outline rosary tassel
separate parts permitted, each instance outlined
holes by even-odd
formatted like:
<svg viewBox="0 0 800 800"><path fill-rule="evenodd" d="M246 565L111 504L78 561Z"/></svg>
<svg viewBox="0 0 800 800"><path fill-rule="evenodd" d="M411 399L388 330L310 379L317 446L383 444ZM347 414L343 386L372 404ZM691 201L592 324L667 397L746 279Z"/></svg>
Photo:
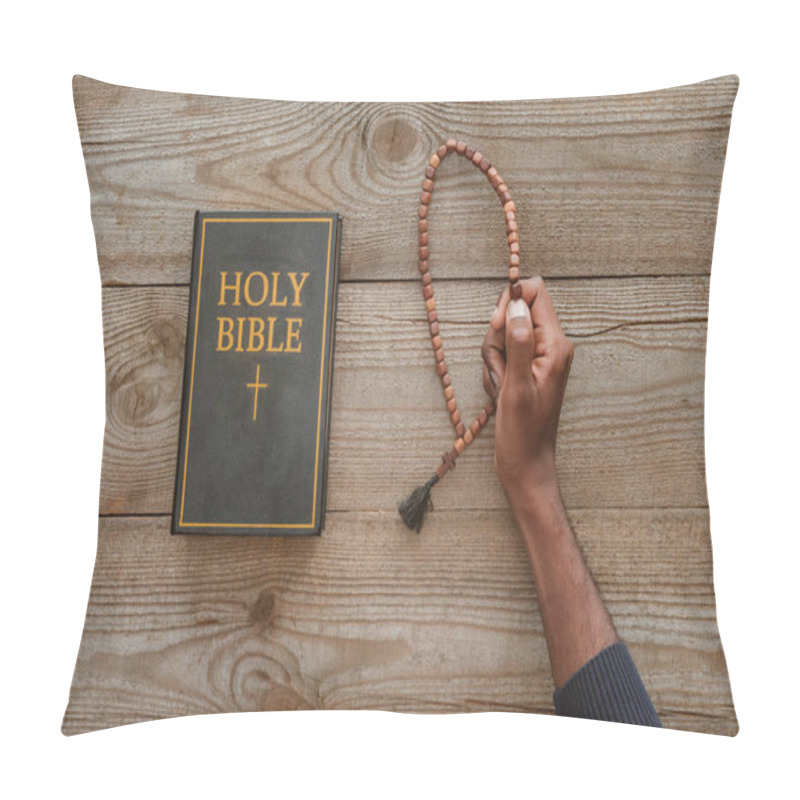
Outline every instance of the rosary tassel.
<svg viewBox="0 0 800 800"><path fill-rule="evenodd" d="M418 487L399 504L398 510L403 520L409 529L420 531L428 511L433 509L433 504L430 494L431 489L439 481L439 476L435 474L423 485Z"/></svg>

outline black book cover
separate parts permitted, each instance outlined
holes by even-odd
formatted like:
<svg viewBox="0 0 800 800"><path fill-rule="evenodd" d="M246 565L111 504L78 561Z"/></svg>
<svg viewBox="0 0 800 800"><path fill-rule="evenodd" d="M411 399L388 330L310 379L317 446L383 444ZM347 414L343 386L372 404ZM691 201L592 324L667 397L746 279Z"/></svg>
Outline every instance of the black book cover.
<svg viewBox="0 0 800 800"><path fill-rule="evenodd" d="M196 212L178 463L172 533L317 535L323 527L341 218L335 213L250 212Z"/></svg>

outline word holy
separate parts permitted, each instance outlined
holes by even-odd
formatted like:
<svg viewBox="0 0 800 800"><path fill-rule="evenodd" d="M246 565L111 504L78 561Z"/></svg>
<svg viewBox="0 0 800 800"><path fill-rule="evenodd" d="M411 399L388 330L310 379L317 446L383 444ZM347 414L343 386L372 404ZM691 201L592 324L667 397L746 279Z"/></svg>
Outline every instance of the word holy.
<svg viewBox="0 0 800 800"><path fill-rule="evenodd" d="M303 321L302 317L254 316L245 314L233 316L217 316L218 328L217 351L289 353L299 353L303 350L300 336ZM271 272L269 277L263 271L236 271L231 278L227 271L220 271L219 307L271 308L303 308L302 290L310 273L285 272L285 278L281 272Z"/></svg>

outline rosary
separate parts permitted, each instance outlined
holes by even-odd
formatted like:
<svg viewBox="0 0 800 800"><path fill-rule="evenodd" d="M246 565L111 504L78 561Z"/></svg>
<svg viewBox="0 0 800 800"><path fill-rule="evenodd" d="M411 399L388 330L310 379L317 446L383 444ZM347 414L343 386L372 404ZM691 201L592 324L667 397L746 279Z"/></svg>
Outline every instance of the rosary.
<svg viewBox="0 0 800 800"><path fill-rule="evenodd" d="M521 298L522 290L519 280L519 242L516 218L516 208L508 188L497 171L485 157L462 141L448 139L431 157L425 171L418 213L419 247L419 267L437 373L441 381L447 408L456 437L451 450L442 456L442 462L434 474L424 485L419 487L400 503L398 510L407 526L419 532L427 512L432 506L430 490L449 470L454 468L456 459L476 438L496 409L496 401L492 400L486 403L467 429L461 418L444 354L429 266L429 249L428 214L436 170L446 155L455 152L471 161L487 178L499 197L504 210L507 239L509 250L509 279L511 300Z"/></svg>

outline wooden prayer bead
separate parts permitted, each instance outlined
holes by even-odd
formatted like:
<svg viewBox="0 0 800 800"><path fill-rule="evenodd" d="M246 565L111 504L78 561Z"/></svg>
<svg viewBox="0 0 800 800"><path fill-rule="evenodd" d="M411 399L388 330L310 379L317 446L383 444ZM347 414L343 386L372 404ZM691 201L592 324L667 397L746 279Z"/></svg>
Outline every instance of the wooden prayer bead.
<svg viewBox="0 0 800 800"><path fill-rule="evenodd" d="M466 143L462 141L458 141L455 148L457 153L461 155L463 155L464 154L467 147Z"/></svg>
<svg viewBox="0 0 800 800"><path fill-rule="evenodd" d="M518 228L516 221L512 219L506 222L506 228L507 232L517 232Z"/></svg>
<svg viewBox="0 0 800 800"><path fill-rule="evenodd" d="M429 249L427 246L419 247L419 257L420 261L427 261L429 256Z"/></svg>
<svg viewBox="0 0 800 800"><path fill-rule="evenodd" d="M424 219L428 218L427 217L428 211L428 206L420 204L419 208L418 213L419 218Z"/></svg>
<svg viewBox="0 0 800 800"><path fill-rule="evenodd" d="M447 400L454 399L454 389L451 385L444 387L444 395Z"/></svg>
<svg viewBox="0 0 800 800"><path fill-rule="evenodd" d="M510 284L510 295L511 299L521 299L522 295L522 287L518 281Z"/></svg>
<svg viewBox="0 0 800 800"><path fill-rule="evenodd" d="M511 254L516 254L518 255L520 251L519 247L519 243L516 241L509 243L509 249Z"/></svg>
<svg viewBox="0 0 800 800"><path fill-rule="evenodd" d="M504 206L504 211L507 213L512 212L510 213L515 213L516 209L515 205L513 201L508 201Z"/></svg>
<svg viewBox="0 0 800 800"><path fill-rule="evenodd" d="M477 436L480 432L482 427L481 423L476 419L471 423L470 428L471 433L472 432L473 436Z"/></svg>
<svg viewBox="0 0 800 800"><path fill-rule="evenodd" d="M456 148L457 144L456 140L451 138L446 141L446 148L448 152L453 152Z"/></svg>
<svg viewBox="0 0 800 800"><path fill-rule="evenodd" d="M428 232L424 232L419 234L419 244L423 246L428 245L429 241L429 234Z"/></svg>
<svg viewBox="0 0 800 800"><path fill-rule="evenodd" d="M480 152L476 150L473 154L471 160L475 166L479 166L481 161L483 160L483 156Z"/></svg>
<svg viewBox="0 0 800 800"><path fill-rule="evenodd" d="M479 423L481 428L485 426L488 420L488 414L486 410L482 408L479 413L477 419Z"/></svg>
<svg viewBox="0 0 800 800"><path fill-rule="evenodd" d="M426 260L419 260L419 269L420 273L424 275L424 274L429 272L429 262Z"/></svg>
<svg viewBox="0 0 800 800"><path fill-rule="evenodd" d="M483 173L487 173L492 164L484 157L480 162L479 167Z"/></svg>
<svg viewBox="0 0 800 800"><path fill-rule="evenodd" d="M442 337L439 335L435 335L432 339L432 344L434 351L439 350L443 345Z"/></svg>
<svg viewBox="0 0 800 800"><path fill-rule="evenodd" d="M452 425L455 427L461 422L461 418L459 410L457 408L451 412L450 416Z"/></svg>
<svg viewBox="0 0 800 800"><path fill-rule="evenodd" d="M434 185L433 180L425 178L422 183L422 187L423 191L432 192Z"/></svg>
<svg viewBox="0 0 800 800"><path fill-rule="evenodd" d="M490 166L486 172L487 176L487 177L490 181L491 182L496 176L497 178L498 173L496 168L492 166Z"/></svg>
<svg viewBox="0 0 800 800"><path fill-rule="evenodd" d="M429 324L437 321L438 317L437 313L435 309L433 310L427 309L427 303L426 308L428 312L428 320Z"/></svg>
<svg viewBox="0 0 800 800"><path fill-rule="evenodd" d="M426 309L430 312L435 311L435 300L432 298L428 298L430 299L426 299Z"/></svg>
<svg viewBox="0 0 800 800"><path fill-rule="evenodd" d="M435 356L436 361L440 363L444 361L444 351L440 346L440 348L436 350L434 354Z"/></svg>
<svg viewBox="0 0 800 800"><path fill-rule="evenodd" d="M464 437L466 430L463 422L459 422L455 427L456 436L462 438Z"/></svg>
<svg viewBox="0 0 800 800"><path fill-rule="evenodd" d="M429 324L429 327L432 338L434 336L436 336L439 334L439 326L438 322L433 322Z"/></svg>
<svg viewBox="0 0 800 800"><path fill-rule="evenodd" d="M423 205L429 205L431 197L431 192L423 191L420 196L420 203Z"/></svg>
<svg viewBox="0 0 800 800"><path fill-rule="evenodd" d="M447 368L446 362L442 361L436 363L436 371L438 376L441 377L449 372Z"/></svg>
<svg viewBox="0 0 800 800"><path fill-rule="evenodd" d="M495 189L498 195L501 195L508 190L508 188L505 183L501 181L497 186Z"/></svg>
<svg viewBox="0 0 800 800"><path fill-rule="evenodd" d="M432 282L432 277L430 271L426 271L422 274L422 278L421 278L423 286L429 286Z"/></svg>
<svg viewBox="0 0 800 800"><path fill-rule="evenodd" d="M468 146L467 146L464 151L463 155L468 159L471 160L474 154L474 149Z"/></svg>
<svg viewBox="0 0 800 800"><path fill-rule="evenodd" d="M515 266L509 267L509 281L512 283L519 281L519 268Z"/></svg>
<svg viewBox="0 0 800 800"><path fill-rule="evenodd" d="M515 242L519 242L518 236L518 232L516 231L512 231L507 234L507 240L509 244L509 245Z"/></svg>
<svg viewBox="0 0 800 800"><path fill-rule="evenodd" d="M434 167L430 165L426 167L425 174L426 178L431 179L433 179L435 175L435 169Z"/></svg>
<svg viewBox="0 0 800 800"><path fill-rule="evenodd" d="M432 285L429 284L424 286L422 290L423 296L426 300L433 297L433 290Z"/></svg>
<svg viewBox="0 0 800 800"><path fill-rule="evenodd" d="M468 446L473 442L474 436L471 430L466 430L462 437L464 441L466 446Z"/></svg>
<svg viewBox="0 0 800 800"><path fill-rule="evenodd" d="M465 442L461 437L455 440L453 447L459 455L464 451L465 447Z"/></svg>
<svg viewBox="0 0 800 800"><path fill-rule="evenodd" d="M505 218L507 221L511 221L516 219L515 214L514 212L506 212L505 214Z"/></svg>
<svg viewBox="0 0 800 800"><path fill-rule="evenodd" d="M503 194L500 194L501 202L506 203L510 201L511 201L511 195L507 188L506 190L501 193Z"/></svg>
<svg viewBox="0 0 800 800"><path fill-rule="evenodd" d="M519 267L520 263L519 255L512 253L509 258L509 263L510 267Z"/></svg>
<svg viewBox="0 0 800 800"><path fill-rule="evenodd" d="M423 233L428 231L428 223L427 219L418 219L418 228L419 232Z"/></svg>
<svg viewBox="0 0 800 800"><path fill-rule="evenodd" d="M448 375L450 374L446 374L442 376L441 381L444 388L448 387L452 385L452 381L450 376Z"/></svg>
<svg viewBox="0 0 800 800"><path fill-rule="evenodd" d="M439 159L443 159L446 155L447 153L447 149L446 145L442 145L437 149L437 154Z"/></svg>
<svg viewBox="0 0 800 800"><path fill-rule="evenodd" d="M446 402L446 406L448 413L452 413L457 409L457 404L455 398L449 398Z"/></svg>
<svg viewBox="0 0 800 800"><path fill-rule="evenodd" d="M494 177L490 179L491 184L496 191L499 185L504 185L503 180L499 173L495 173Z"/></svg>
<svg viewBox="0 0 800 800"><path fill-rule="evenodd" d="M489 416L493 413L496 407L496 402L494 399L490 399L485 403L484 408L486 412L487 416L487 421Z"/></svg>
<svg viewBox="0 0 800 800"><path fill-rule="evenodd" d="M431 157L429 162L430 166L434 168L434 171L440 164L440 158L435 152Z"/></svg>

